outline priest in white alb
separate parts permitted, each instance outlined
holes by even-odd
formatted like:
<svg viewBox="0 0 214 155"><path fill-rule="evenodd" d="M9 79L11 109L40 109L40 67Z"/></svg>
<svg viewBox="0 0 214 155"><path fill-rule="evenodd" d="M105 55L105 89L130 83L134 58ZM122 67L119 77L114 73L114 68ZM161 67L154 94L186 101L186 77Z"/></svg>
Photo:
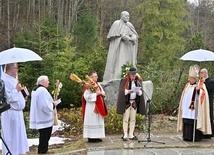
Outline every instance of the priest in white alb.
<svg viewBox="0 0 214 155"><path fill-rule="evenodd" d="M22 88L23 89L21 85L18 81L16 77L18 73L18 69L16 63L6 64L6 71L7 72L2 75L2 80L3 80L5 84L6 96L7 103L10 104L10 109L6 111L4 111L1 115L1 121L2 129L1 131L2 137L6 144L8 148L2 143L2 153L3 155L8 154L8 149L12 155L15 155L24 154L29 151L29 149L26 131L24 119L23 110L25 107L25 99L21 92Z"/></svg>
<svg viewBox="0 0 214 155"><path fill-rule="evenodd" d="M88 138L88 142L96 143L97 142L102 142L102 138L105 138L105 133L104 118L107 114L107 109L104 100L105 93L103 89L99 83L97 82L98 76L96 71L90 71L89 74L90 78L94 81L90 84L84 87L82 99L82 114L84 122L83 129L83 138Z"/></svg>

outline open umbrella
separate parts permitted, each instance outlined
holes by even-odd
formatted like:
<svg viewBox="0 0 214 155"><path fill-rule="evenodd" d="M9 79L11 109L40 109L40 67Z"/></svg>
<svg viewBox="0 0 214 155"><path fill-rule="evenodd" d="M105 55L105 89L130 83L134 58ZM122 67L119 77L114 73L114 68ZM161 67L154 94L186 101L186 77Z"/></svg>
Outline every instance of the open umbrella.
<svg viewBox="0 0 214 155"><path fill-rule="evenodd" d="M19 48L13 47L15 48L12 48L5 50L1 52L0 53L0 65L11 63L25 62L30 61L41 61L42 59L39 55L32 51L32 50L24 48Z"/></svg>
<svg viewBox="0 0 214 155"><path fill-rule="evenodd" d="M198 49L196 50L190 51L185 54L180 58L181 60L190 61L204 62L207 61L214 61L214 52L202 49ZM194 126L193 129L193 142L195 142L195 130L196 124L197 112L195 112ZM198 109L198 95L196 98L196 106L195 111L199 110Z"/></svg>
<svg viewBox="0 0 214 155"><path fill-rule="evenodd" d="M187 53L183 55L180 59L182 60L195 61L199 62L208 61L214 61L214 52L202 49L197 49L199 50L194 50Z"/></svg>

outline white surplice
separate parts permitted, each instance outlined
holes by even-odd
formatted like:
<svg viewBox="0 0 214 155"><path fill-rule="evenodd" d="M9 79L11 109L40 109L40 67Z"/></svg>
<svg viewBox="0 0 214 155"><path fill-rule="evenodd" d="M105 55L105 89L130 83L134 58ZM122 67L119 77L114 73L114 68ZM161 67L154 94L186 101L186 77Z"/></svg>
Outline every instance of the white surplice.
<svg viewBox="0 0 214 155"><path fill-rule="evenodd" d="M51 95L46 88L41 86L35 90L34 89L31 94L31 98L30 117L30 121L29 128L32 129L42 129L47 128L53 126L54 122L54 112L53 101L54 101Z"/></svg>
<svg viewBox="0 0 214 155"><path fill-rule="evenodd" d="M9 149L12 155L15 155L24 154L29 151L28 141L27 138L25 124L24 120L23 111L22 111L25 107L25 100L21 92L18 92L16 88L18 81L17 79L7 74L3 74L2 76L2 80L3 80L5 84L6 94L7 103L12 107L8 110L4 111L1 115L1 117L2 137ZM3 143L2 144L2 154L6 154L9 152L8 151Z"/></svg>
<svg viewBox="0 0 214 155"><path fill-rule="evenodd" d="M86 101L85 113L84 120L83 134L83 138L105 138L104 118L98 113L94 112L95 108L96 97L96 93L92 93L88 88L84 93L84 98Z"/></svg>

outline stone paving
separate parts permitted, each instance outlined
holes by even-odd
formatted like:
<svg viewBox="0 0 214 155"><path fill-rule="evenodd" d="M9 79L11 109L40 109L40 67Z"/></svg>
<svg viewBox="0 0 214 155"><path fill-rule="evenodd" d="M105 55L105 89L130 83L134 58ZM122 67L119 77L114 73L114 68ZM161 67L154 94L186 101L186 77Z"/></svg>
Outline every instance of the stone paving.
<svg viewBox="0 0 214 155"><path fill-rule="evenodd" d="M123 135L106 135L106 138L100 143L86 143L86 145L87 155L204 155L202 154L210 155L214 155L214 140L213 138L209 139L203 139L202 141L198 142L191 142L183 141L180 133L161 133L155 134L155 133L150 135L150 139L149 140L148 135L142 133L138 135L138 140L134 140L122 141L121 136ZM66 153L63 153L63 155L71 154L79 152L78 151L74 151Z"/></svg>

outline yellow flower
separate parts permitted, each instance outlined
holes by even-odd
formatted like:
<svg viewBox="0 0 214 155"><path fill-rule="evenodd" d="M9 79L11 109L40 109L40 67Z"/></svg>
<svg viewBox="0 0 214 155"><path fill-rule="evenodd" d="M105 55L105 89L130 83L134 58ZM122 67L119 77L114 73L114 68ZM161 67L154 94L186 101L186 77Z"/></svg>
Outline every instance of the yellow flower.
<svg viewBox="0 0 214 155"><path fill-rule="evenodd" d="M126 67L125 69L127 72L130 68L131 67Z"/></svg>

